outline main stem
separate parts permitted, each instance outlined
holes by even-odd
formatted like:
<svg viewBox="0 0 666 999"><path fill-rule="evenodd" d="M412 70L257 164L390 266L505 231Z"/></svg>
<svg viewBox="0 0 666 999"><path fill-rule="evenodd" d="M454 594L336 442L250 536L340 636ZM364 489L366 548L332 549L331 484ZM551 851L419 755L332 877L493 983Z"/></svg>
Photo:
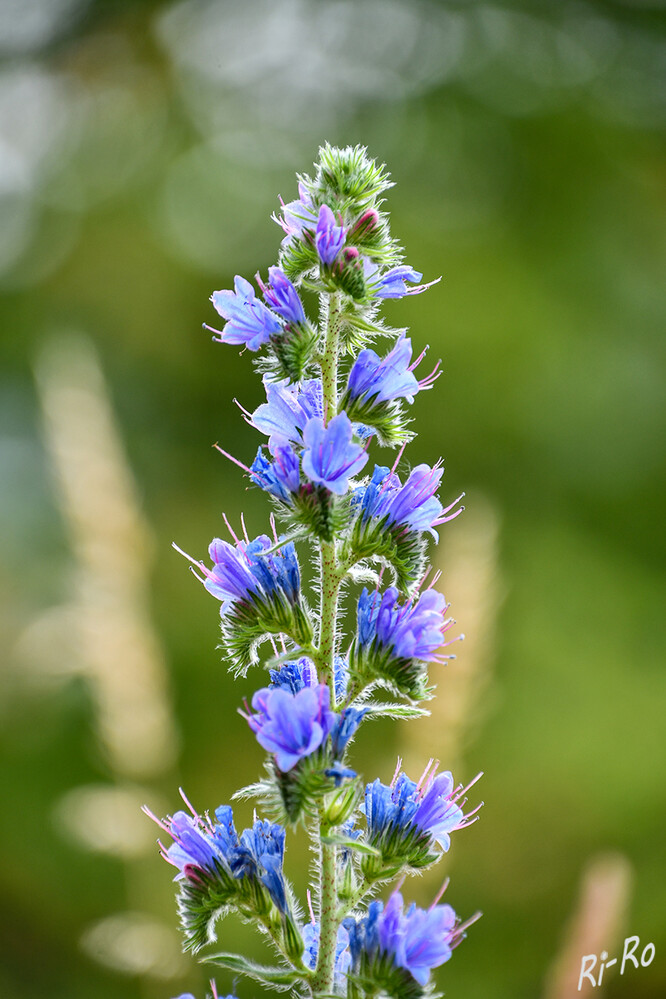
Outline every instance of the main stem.
<svg viewBox="0 0 666 999"><path fill-rule="evenodd" d="M319 905L320 934L317 963L312 984L313 997L321 997L332 993L338 927L336 869L336 846L322 842L322 836L329 832L325 820L325 805L321 806L319 814L320 859L321 863ZM332 541L320 543L321 588L319 640L316 661L321 680L329 685L331 692L331 702L335 704L334 669L333 665L336 648L336 627L339 589L341 578L337 563L336 542ZM322 302L326 329L324 349L320 361L323 391L324 417L326 424L336 415L338 402L338 366L339 336L342 323L340 293L328 295L327 302Z"/></svg>

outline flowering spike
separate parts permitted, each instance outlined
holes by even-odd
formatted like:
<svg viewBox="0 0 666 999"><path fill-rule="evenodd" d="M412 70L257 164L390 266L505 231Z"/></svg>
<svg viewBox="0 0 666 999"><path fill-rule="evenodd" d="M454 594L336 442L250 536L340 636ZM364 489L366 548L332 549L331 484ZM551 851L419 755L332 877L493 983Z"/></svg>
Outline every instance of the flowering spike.
<svg viewBox="0 0 666 999"><path fill-rule="evenodd" d="M373 162L365 148L323 145L313 175L298 176L298 198L281 204L274 218L284 232L277 261L254 285L238 274L231 290L214 291L210 300L225 322L221 330L205 325L215 340L258 354L254 365L263 377L265 400L251 412L237 402L244 421L264 436L249 467L218 444L213 446L270 498L273 507L266 533L251 538L242 513L240 537L223 514L230 540L212 539L207 564L179 550L202 585L219 603L223 656L238 674L257 663L269 671L269 683L242 700L241 713L266 756L266 777L237 795L259 798L275 822L254 808L252 824L238 834L230 805L199 814L181 790L185 808L162 820L145 810L161 829L160 853L176 872L178 907L186 948L195 951L214 940L217 921L232 910L261 927L280 956L275 967L264 967L232 955L215 955L221 966L248 974L270 988L325 999L330 997L420 999L432 993L431 972L446 962L479 913L463 923L442 899L448 878L427 910L404 904L401 892L407 874L432 866L449 847L452 835L476 822L482 803L467 810L467 793L481 774L463 787L431 757L416 782L403 772L400 757L390 784L363 780L350 765L353 739L366 716L428 713L414 703L432 697L427 668L453 658L449 604L435 588L441 575L427 568L429 535L461 514L463 493L445 507L438 498L444 464L419 464L398 475L407 443L414 437L410 408L419 392L432 389L441 373L441 360L422 378L416 373L428 350L414 351L406 330L390 332L376 317L384 301L421 293L441 279L421 284L422 274L403 262L403 250L392 236L383 200L391 182L384 166ZM284 873L285 825L303 823L317 853L320 871L314 898L308 888L305 926ZM311 611L302 590L297 545L313 549L317 576L316 611ZM346 585L363 583L351 636L343 633L339 599ZM376 446L396 448L396 461L373 465L363 473ZM367 900L379 885L395 883L386 903ZM305 292L320 295L318 320L309 319ZM375 687L387 688L405 704L370 699ZM387 349L377 346L381 334L392 336Z"/></svg>

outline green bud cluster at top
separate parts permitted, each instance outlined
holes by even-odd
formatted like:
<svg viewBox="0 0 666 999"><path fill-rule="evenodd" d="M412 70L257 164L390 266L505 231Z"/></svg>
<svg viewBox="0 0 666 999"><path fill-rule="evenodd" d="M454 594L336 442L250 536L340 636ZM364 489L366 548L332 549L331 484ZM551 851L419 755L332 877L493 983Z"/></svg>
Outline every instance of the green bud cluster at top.
<svg viewBox="0 0 666 999"><path fill-rule="evenodd" d="M249 483L267 493L273 507L266 532L253 539L227 524L230 540L214 539L209 546L210 565L188 556L207 591L220 602L222 648L229 667L244 676L252 666L268 671L241 712L266 755L264 778L233 795L257 799L265 816L238 834L229 804L201 814L184 798L187 808L161 820L145 809L171 840L160 844L163 858L177 869L178 906L185 947L225 970L301 996L415 999L434 994L432 971L447 961L469 925L438 897L428 910L405 904L396 888L385 902L373 896L390 881L432 866L450 846L451 833L475 822L477 808L464 813L466 788L431 760L417 781L397 768L391 781L366 783L347 757L359 725L375 717L416 718L428 712L418 703L432 697L428 668L449 659L447 633L453 625L445 598L428 582L427 548L441 526L461 513L460 496L444 507L437 496L443 472L442 464L403 466L403 449L413 436L407 414L416 394L433 387L439 367L420 379L414 374L426 351L413 361L411 339L383 324L379 312L383 300L422 293L421 274L402 262L402 249L392 237L382 198L392 182L362 148L322 147L313 177L299 174L298 196L273 217L284 231L277 264L257 286L237 275L233 290L214 291L210 301L226 323L214 339L249 350L262 377L267 401L244 417L262 436L255 457L224 454L243 469ZM277 963L259 966L243 956L213 949L220 920L230 912L258 927L275 951ZM306 913L285 875L286 828L303 823L316 856ZM313 555L319 573L309 597L301 577L299 555ZM308 317L301 296L304 291L319 295L318 318ZM399 446L398 458L387 460L374 450Z"/></svg>

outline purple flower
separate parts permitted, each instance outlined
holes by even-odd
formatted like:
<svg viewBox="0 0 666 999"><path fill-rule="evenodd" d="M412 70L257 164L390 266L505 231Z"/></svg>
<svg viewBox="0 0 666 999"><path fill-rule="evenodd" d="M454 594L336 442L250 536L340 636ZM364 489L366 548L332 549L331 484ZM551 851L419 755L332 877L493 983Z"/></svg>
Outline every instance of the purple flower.
<svg viewBox="0 0 666 999"><path fill-rule="evenodd" d="M481 773L466 787L454 787L452 775L447 771L436 776L434 771L428 775L433 763L432 759L418 785L402 773L388 786L377 780L366 786L364 810L368 827L369 842L390 856L410 853L410 845L416 847L416 854L423 849L427 853L434 842L438 843L445 852L450 848L450 832L464 828L476 821L480 805L465 816L462 809L467 799L463 797L468 789L480 778ZM429 840L426 844L417 842L424 836Z"/></svg>
<svg viewBox="0 0 666 999"><path fill-rule="evenodd" d="M191 882L201 889L208 881L216 882L229 894L235 891L234 884L242 879L258 881L265 887L276 906L284 913L287 908L286 889L282 867L284 853L285 831L282 826L266 821L257 820L251 829L244 830L239 839L234 824L231 806L220 806L215 813L217 822L212 822L208 815L189 814L181 811L161 822L147 808L143 809L175 842L167 848L160 844L162 856L180 871L176 879Z"/></svg>
<svg viewBox="0 0 666 999"><path fill-rule="evenodd" d="M256 409L249 420L252 426L269 437L268 446L271 453L275 454L276 448L290 444L302 442L302 433L308 421L314 417L323 417L323 393L321 381L317 379L306 381L299 386L291 384L286 380L272 382L264 378L267 401Z"/></svg>
<svg viewBox="0 0 666 999"><path fill-rule="evenodd" d="M432 969L441 965L450 959L455 936L457 917L450 905L438 905L426 911L412 903L404 913L402 896L396 892L390 898L378 923L379 948L387 954L392 954L395 964L406 969L420 985L425 986Z"/></svg>
<svg viewBox="0 0 666 999"><path fill-rule="evenodd" d="M410 367L412 352L411 340L401 335L392 350L382 360L373 349L365 349L360 352L349 373L347 389L349 396L353 399L365 397L377 403L405 397L411 403L420 386Z"/></svg>
<svg viewBox="0 0 666 999"><path fill-rule="evenodd" d="M384 466L376 466L369 484L359 492L356 501L360 506L363 519L374 518L379 519L386 518L386 525L403 525L413 531L428 531L434 534L434 528L455 518L463 511L464 507L455 508L462 498L464 493L445 508L434 494L439 487L443 473L443 467L437 464L433 467L423 464L413 469L403 486L399 477Z"/></svg>
<svg viewBox="0 0 666 999"><path fill-rule="evenodd" d="M217 538L210 543L209 552L213 565L211 569L187 556L202 572L204 576L198 576L208 591L222 603L221 613L225 615L230 605L236 602L267 603L274 599L283 599L292 604L298 601L300 594L300 573L294 545L290 541L273 551L274 543L265 535L261 535L249 543L238 541L234 545Z"/></svg>
<svg viewBox="0 0 666 999"><path fill-rule="evenodd" d="M330 708L330 691L324 683L315 687L306 687L294 695L282 688L263 688L256 692L251 704L256 714L245 716L260 745L275 756L277 766L283 772L288 772L302 759L308 756L321 746L336 724L337 716Z"/></svg>
<svg viewBox="0 0 666 999"><path fill-rule="evenodd" d="M323 485L336 495L342 495L347 491L349 478L358 473L366 464L368 457L363 448L352 441L353 429L351 422L345 413L341 413L331 419L326 427L322 419L315 417L309 420L304 429L303 436L305 448L302 459L303 471L312 482Z"/></svg>
<svg viewBox="0 0 666 999"><path fill-rule="evenodd" d="M392 658L436 662L442 658L438 653L443 644L443 633L453 622L444 618L448 607L444 596L432 589L427 590L415 600L409 600L403 604L398 603L398 589L390 586L382 595L377 591L369 592L365 587L358 601L358 639L361 646L374 646L379 650L390 651Z"/></svg>
<svg viewBox="0 0 666 999"><path fill-rule="evenodd" d="M239 275L234 278L235 291L222 290L213 293L211 300L218 313L228 321L222 331L212 330L218 334L217 342L246 345L251 351L256 351L274 335L282 331L282 326L278 318L257 299L252 285Z"/></svg>
<svg viewBox="0 0 666 999"><path fill-rule="evenodd" d="M421 280L422 274L407 265L398 265L380 275L378 266L365 258L364 263L364 272L366 284L372 296L378 298L401 298L410 294L419 294L438 282L440 278L423 285L418 285L410 288L407 283L412 284Z"/></svg>
<svg viewBox="0 0 666 999"><path fill-rule="evenodd" d="M324 265L329 266L334 262L345 242L345 230L343 226L336 225L336 219L330 208L326 205L322 205L319 211L315 236L315 244L320 260Z"/></svg>
<svg viewBox="0 0 666 999"><path fill-rule="evenodd" d="M272 265L269 269L269 284L264 287L257 274L257 281L261 288L265 301L272 310L279 315L289 324L301 324L305 322L305 314L303 306L295 287L280 268Z"/></svg>
<svg viewBox="0 0 666 999"><path fill-rule="evenodd" d="M372 977L374 964L388 962L407 971L421 986L425 986L432 970L449 960L453 948L463 936L463 927L459 925L455 912L449 905L435 905L426 910L417 907L413 902L404 913L402 896L395 891L385 906L380 900L370 903L367 916L360 920L346 919L344 924L348 931L353 973L363 967L363 978Z"/></svg>
<svg viewBox="0 0 666 999"><path fill-rule="evenodd" d="M300 237L304 229L314 229L317 222L317 214L312 204L311 198L303 183L298 183L299 199L282 205L283 217L274 215L273 219L284 229L287 238Z"/></svg>
<svg viewBox="0 0 666 999"><path fill-rule="evenodd" d="M275 448L274 462L270 462L263 456L263 449L259 447L254 461L250 467L250 476L254 482L267 492L286 503L291 504L291 496L299 491L300 483L300 472L299 459L290 444Z"/></svg>
<svg viewBox="0 0 666 999"><path fill-rule="evenodd" d="M215 875L218 863L227 866L225 854L220 850L212 834L212 829L207 827L199 816L194 817L183 811L178 811L162 825L175 842L167 849L162 848L162 856L179 871L178 877L185 877L193 868Z"/></svg>

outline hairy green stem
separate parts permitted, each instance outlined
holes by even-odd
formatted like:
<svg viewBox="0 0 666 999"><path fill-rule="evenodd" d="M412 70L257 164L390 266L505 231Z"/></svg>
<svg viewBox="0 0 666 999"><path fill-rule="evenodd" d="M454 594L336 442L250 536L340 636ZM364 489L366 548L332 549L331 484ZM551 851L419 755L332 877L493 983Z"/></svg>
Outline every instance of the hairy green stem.
<svg viewBox="0 0 666 999"><path fill-rule="evenodd" d="M320 873L319 911L320 933L317 964L312 984L313 997L329 996L333 990L335 955L339 922L337 909L336 846L321 842L322 835L327 829L322 820L324 810L322 806L319 823L321 868Z"/></svg>
<svg viewBox="0 0 666 999"><path fill-rule="evenodd" d="M329 831L325 821L325 805L321 806L319 818L320 861L319 908L320 934L318 956L312 987L313 997L329 996L333 989L335 954L339 922L336 871L336 846L322 842L322 836ZM331 702L335 704L334 671L334 658L336 651L336 632L339 590L342 576L338 566L336 544L334 540L320 544L321 591L319 640L315 660L321 681L327 683L331 690ZM335 293L322 299L322 317L327 321L324 350L320 360L323 392L324 418L327 424L337 413L338 401L338 365L339 337L342 324L341 313L341 294Z"/></svg>

